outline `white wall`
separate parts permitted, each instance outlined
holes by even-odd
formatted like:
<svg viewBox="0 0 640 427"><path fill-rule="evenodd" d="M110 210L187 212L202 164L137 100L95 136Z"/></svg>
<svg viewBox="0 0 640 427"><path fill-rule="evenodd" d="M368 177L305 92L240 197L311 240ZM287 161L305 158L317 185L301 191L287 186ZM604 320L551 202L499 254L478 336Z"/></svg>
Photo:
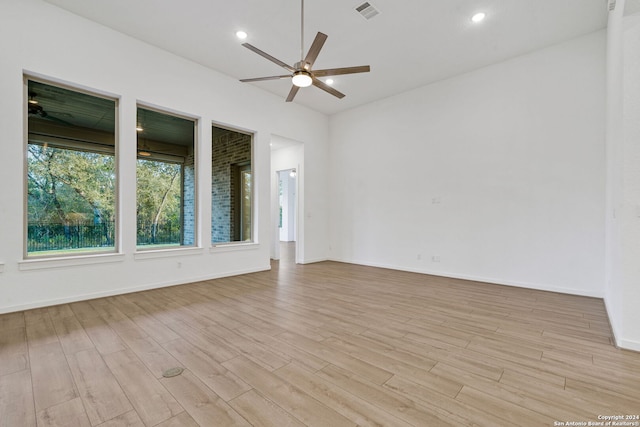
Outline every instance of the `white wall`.
<svg viewBox="0 0 640 427"><path fill-rule="evenodd" d="M331 258L336 260L593 296L604 296L604 215L605 163L604 159L605 69L605 32L601 31L330 117Z"/></svg>
<svg viewBox="0 0 640 427"><path fill-rule="evenodd" d="M305 171L306 215L303 232L308 236L305 254L311 258L326 259L328 243L327 187L325 178L328 156L328 120L325 116L294 104L285 104L282 99L64 11L40 0L5 0L0 3L0 130L0 312L187 282L269 268L269 249L271 237L270 202L270 140L273 133L305 141L305 152L315 160ZM67 261L54 260L34 262L23 260L24 186L24 98L23 71L44 76L119 97L119 185L121 232L121 253L114 256L95 256ZM137 100L199 117L198 164L198 212L200 247L186 250L141 254L135 254L135 121ZM210 248L210 214L211 121L255 132L256 222L257 245L227 249Z"/></svg>
<svg viewBox="0 0 640 427"><path fill-rule="evenodd" d="M624 17L625 2L619 0L615 10L609 15L608 32L607 80L607 262L607 274L605 300L617 344L622 347L640 351L640 261L640 143L640 58L640 12Z"/></svg>

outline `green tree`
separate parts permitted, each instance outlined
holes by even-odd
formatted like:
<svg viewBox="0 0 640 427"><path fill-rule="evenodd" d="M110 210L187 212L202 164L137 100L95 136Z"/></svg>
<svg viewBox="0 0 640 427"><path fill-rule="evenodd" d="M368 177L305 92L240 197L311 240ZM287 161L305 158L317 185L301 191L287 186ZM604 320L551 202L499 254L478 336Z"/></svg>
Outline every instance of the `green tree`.
<svg viewBox="0 0 640 427"><path fill-rule="evenodd" d="M30 225L62 225L68 238L68 227L73 224L94 225L102 225L103 245L113 245L113 224L115 220L115 167L114 156L97 153L49 147L45 145L30 144L28 148L28 220ZM39 238L30 234L29 238Z"/></svg>
<svg viewBox="0 0 640 427"><path fill-rule="evenodd" d="M137 167L137 206L138 228L138 244L145 243L145 235L148 230L150 234L150 244L158 243L159 224L169 224L177 230L180 230L181 204L181 178L182 168L180 164L151 160L139 159Z"/></svg>

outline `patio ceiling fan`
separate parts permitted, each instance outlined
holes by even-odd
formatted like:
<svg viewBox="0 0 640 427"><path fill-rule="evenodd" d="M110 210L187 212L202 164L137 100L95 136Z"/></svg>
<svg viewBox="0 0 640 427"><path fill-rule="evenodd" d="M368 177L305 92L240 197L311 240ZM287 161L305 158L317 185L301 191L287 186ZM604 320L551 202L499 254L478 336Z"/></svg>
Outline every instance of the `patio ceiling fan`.
<svg viewBox="0 0 640 427"><path fill-rule="evenodd" d="M345 95L317 78L322 77L349 74L368 72L370 71L370 65L316 70L311 69L322 48L328 36L320 32L318 32L306 56L304 56L304 0L301 0L301 59L292 66L276 58L248 43L244 43L241 45L287 70L290 74L263 77L244 79L239 80L242 82L252 82L290 78L292 81L292 87L285 101L291 103L301 87L315 86L341 99Z"/></svg>
<svg viewBox="0 0 640 427"><path fill-rule="evenodd" d="M65 126L74 126L67 121L51 115L41 106L36 98L38 95L37 93L30 91L29 94L29 98L27 102L27 111L30 116L35 116L54 122L61 124ZM71 116L69 113L52 112L55 114L63 114Z"/></svg>

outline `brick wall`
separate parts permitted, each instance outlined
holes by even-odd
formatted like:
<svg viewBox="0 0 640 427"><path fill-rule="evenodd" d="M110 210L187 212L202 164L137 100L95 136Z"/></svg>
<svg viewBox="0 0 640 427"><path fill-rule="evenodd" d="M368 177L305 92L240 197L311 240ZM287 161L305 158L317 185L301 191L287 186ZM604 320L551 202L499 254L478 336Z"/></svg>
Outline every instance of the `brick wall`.
<svg viewBox="0 0 640 427"><path fill-rule="evenodd" d="M251 135L215 128L212 140L212 242L217 243L234 241L238 240L237 231L234 226L234 218L236 214L236 193L239 197L238 183L235 175L238 167L251 163Z"/></svg>
<svg viewBox="0 0 640 427"><path fill-rule="evenodd" d="M182 216L183 221L182 228L182 245L195 245L195 193L196 195L195 186L195 173L194 156L190 155L185 158L185 162L183 166L182 198L182 207L183 211Z"/></svg>

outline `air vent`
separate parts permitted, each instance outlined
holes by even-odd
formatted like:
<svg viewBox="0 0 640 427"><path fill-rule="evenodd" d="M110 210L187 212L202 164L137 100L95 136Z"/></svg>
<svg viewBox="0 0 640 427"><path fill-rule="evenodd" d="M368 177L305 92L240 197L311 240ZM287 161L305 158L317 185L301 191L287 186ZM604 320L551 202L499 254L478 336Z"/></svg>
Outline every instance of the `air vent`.
<svg viewBox="0 0 640 427"><path fill-rule="evenodd" d="M364 18L368 20L372 18L380 13L377 9L368 2L366 2L355 8L356 11L361 14Z"/></svg>
<svg viewBox="0 0 640 427"><path fill-rule="evenodd" d="M615 9L616 5L616 0L609 0L609 11L613 11Z"/></svg>

